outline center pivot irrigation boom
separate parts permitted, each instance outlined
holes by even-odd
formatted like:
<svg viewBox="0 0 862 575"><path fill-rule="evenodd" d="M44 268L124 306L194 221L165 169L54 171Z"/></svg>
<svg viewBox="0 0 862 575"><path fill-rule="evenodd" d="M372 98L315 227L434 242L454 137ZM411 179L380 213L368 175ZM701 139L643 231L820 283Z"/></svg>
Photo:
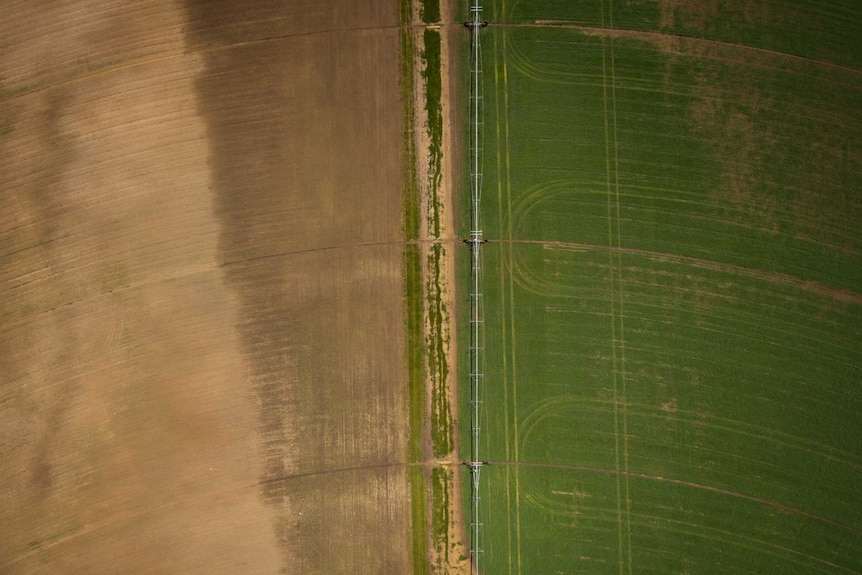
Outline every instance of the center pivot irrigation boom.
<svg viewBox="0 0 862 575"><path fill-rule="evenodd" d="M483 311L481 281L481 247L487 240L483 239L480 221L480 205L482 182L482 146L481 142L483 118L482 75L480 40L480 30L487 26L488 22L481 20L482 8L477 0L470 6L471 18L465 25L471 31L471 50L470 67L471 77L470 100L470 189L471 195L470 238L463 240L470 246L471 256L470 300L470 337L469 358L471 437L470 460L463 463L470 469L471 481L470 557L472 574L478 575L480 557L482 553L480 542L480 529L482 525L479 518L480 490L480 470L485 463L479 459L479 445L481 396L480 391L484 376L484 352Z"/></svg>

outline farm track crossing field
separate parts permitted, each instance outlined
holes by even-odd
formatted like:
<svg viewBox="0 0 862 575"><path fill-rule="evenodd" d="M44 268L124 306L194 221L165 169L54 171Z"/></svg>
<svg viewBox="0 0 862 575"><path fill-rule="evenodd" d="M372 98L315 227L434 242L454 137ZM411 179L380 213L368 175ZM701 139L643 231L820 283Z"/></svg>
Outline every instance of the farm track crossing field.
<svg viewBox="0 0 862 575"><path fill-rule="evenodd" d="M484 573L862 573L862 449L858 440L862 427L862 232L862 205L855 193L862 188L862 130L860 53L847 38L859 37L862 15L848 3L798 3L784 11L811 16L803 30L772 2L730 2L697 18L676 2L498 3L483 8L492 25L483 32L485 88L484 289L487 337L482 451L492 464L482 472Z"/></svg>

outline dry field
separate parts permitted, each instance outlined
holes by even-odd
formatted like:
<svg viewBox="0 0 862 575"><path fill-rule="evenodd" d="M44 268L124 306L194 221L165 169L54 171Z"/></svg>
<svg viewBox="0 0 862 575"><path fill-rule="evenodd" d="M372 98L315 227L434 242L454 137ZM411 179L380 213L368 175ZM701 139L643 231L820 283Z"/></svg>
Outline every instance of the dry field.
<svg viewBox="0 0 862 575"><path fill-rule="evenodd" d="M409 501L404 469L407 427L402 286L401 127L398 81L398 2L369 0L311 4L295 2L193 2L85 0L69 3L6 2L0 8L0 460L0 573L407 573L411 570Z"/></svg>

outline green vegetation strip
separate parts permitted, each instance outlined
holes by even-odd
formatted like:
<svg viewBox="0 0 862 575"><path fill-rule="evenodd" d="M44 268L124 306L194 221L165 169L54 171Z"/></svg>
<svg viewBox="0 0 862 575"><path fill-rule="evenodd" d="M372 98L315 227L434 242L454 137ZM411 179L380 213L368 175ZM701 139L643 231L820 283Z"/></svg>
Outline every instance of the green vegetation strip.
<svg viewBox="0 0 862 575"><path fill-rule="evenodd" d="M438 559L438 568L444 567L449 561L449 521L451 474L447 469L435 467L432 471L432 521L434 541Z"/></svg>
<svg viewBox="0 0 862 575"><path fill-rule="evenodd" d="M421 8L420 9L423 22L430 24L439 22L441 18L439 0L422 0Z"/></svg>
<svg viewBox="0 0 862 575"><path fill-rule="evenodd" d="M408 457L410 462L422 462L421 438L425 419L425 386L422 266L421 255L418 245L408 243L404 249L403 264L406 316L408 377L408 410L409 432ZM400 98L402 107L403 137L402 176L404 211L404 238L409 241L418 239L420 230L420 194L416 166L416 144L414 136L415 112L413 103L415 47L410 26L411 22L412 5L410 0L401 0L400 57ZM430 571L428 552L426 481L423 469L419 467L407 467L407 474L410 491L413 571L416 575L428 575Z"/></svg>
<svg viewBox="0 0 862 575"><path fill-rule="evenodd" d="M443 122L441 101L442 95L441 60L441 36L439 31L435 29L425 29L424 34L424 56L425 66L422 72L426 90L426 99L427 126L430 140L429 175L429 216L431 220L429 228L434 237L439 237L440 231L439 198L438 193L441 181L442 141Z"/></svg>
<svg viewBox="0 0 862 575"><path fill-rule="evenodd" d="M408 467L408 472L413 522L412 552L413 560L413 571L415 575L429 575L431 571L428 556L428 546L426 534L427 520L426 480L424 470L420 467Z"/></svg>
<svg viewBox="0 0 862 575"><path fill-rule="evenodd" d="M408 362L409 392L409 413L410 427L409 458L411 462L422 462L421 439L425 416L425 354L422 297L422 271L420 251L417 245L410 244L405 246L404 260L405 296L407 307Z"/></svg>
<svg viewBox="0 0 862 575"><path fill-rule="evenodd" d="M429 328L428 343L428 370L431 383L431 432L435 457L447 456L454 448L452 425L452 413L447 391L448 387L448 361L445 353L447 340L444 330L444 321L447 311L443 300L442 287L440 282L441 262L444 251L442 244L434 244L427 260L428 279L426 284Z"/></svg>

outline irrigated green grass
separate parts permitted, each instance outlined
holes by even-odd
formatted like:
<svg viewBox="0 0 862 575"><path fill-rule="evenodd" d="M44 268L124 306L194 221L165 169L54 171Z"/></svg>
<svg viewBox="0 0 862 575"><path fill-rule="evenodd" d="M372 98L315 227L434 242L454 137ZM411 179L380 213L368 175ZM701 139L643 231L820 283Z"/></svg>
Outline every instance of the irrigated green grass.
<svg viewBox="0 0 862 575"><path fill-rule="evenodd" d="M719 553L725 544L768 555L788 540L812 550L836 539L845 552L838 564L852 565L860 520L856 487L862 458L857 447L859 401L852 395L858 379L859 306L781 279L760 276L754 271L658 255L625 254L620 258L624 274L616 300L612 285L618 272L614 251L597 247L576 251L533 244L518 244L488 249L486 298L502 302L500 317L488 317L488 359L506 357L507 370L488 369L484 457L493 460L569 466L573 468L489 467L484 479L492 514L485 536L499 545L520 522L524 560L548 555L575 537L595 542L591 546L581 542L581 554L593 557L608 540L577 522L575 511L589 509L623 526L624 561L632 560L637 571L672 572L670 563L651 564L644 556L657 546L669 555L697 554L687 559L703 570L709 557L700 546L677 549L675 529L658 537L650 525L662 523L661 505L652 495L679 498L669 511L700 519L685 527L690 538ZM815 554L797 570L788 556L781 572L801 572L836 558ZM706 535L725 528L728 516L740 519L736 529L713 541ZM511 549L485 557L492 566L506 562ZM704 497L723 509L722 516L702 506ZM548 569L568 566L546 556ZM618 489L621 503L603 492ZM807 541L816 532L822 539Z"/></svg>
<svg viewBox="0 0 862 575"><path fill-rule="evenodd" d="M629 0L578 2L567 0L507 0L496 2L485 2L485 17L497 22L528 23L539 21L551 21L557 24L569 23L596 28L602 27L663 32L676 35L701 38L759 48L809 58L858 69L862 63L862 53L857 45L862 33L862 24L856 0L797 0L790 2L783 0L705 0L697 3L681 1Z"/></svg>
<svg viewBox="0 0 862 575"><path fill-rule="evenodd" d="M759 49L696 39L554 27L490 27L485 34L485 231L484 292L487 348L482 457L496 463L483 470L484 573L846 573L859 571L862 542L862 497L857 487L862 469L862 392L862 233L862 207L855 195L862 186L862 73L831 64L853 62L856 54L830 53L825 64L759 48L809 55L818 46L831 51L859 21L806 31L796 50L778 41L792 34L780 17L731 39ZM502 11L513 18L571 19L610 26L610 3L564 12L572 3L537 2L486 8L486 16ZM613 3L615 23L637 29L662 29L646 3ZM702 36L721 37L739 15L731 2ZM815 5L801 2L802 13Z"/></svg>

